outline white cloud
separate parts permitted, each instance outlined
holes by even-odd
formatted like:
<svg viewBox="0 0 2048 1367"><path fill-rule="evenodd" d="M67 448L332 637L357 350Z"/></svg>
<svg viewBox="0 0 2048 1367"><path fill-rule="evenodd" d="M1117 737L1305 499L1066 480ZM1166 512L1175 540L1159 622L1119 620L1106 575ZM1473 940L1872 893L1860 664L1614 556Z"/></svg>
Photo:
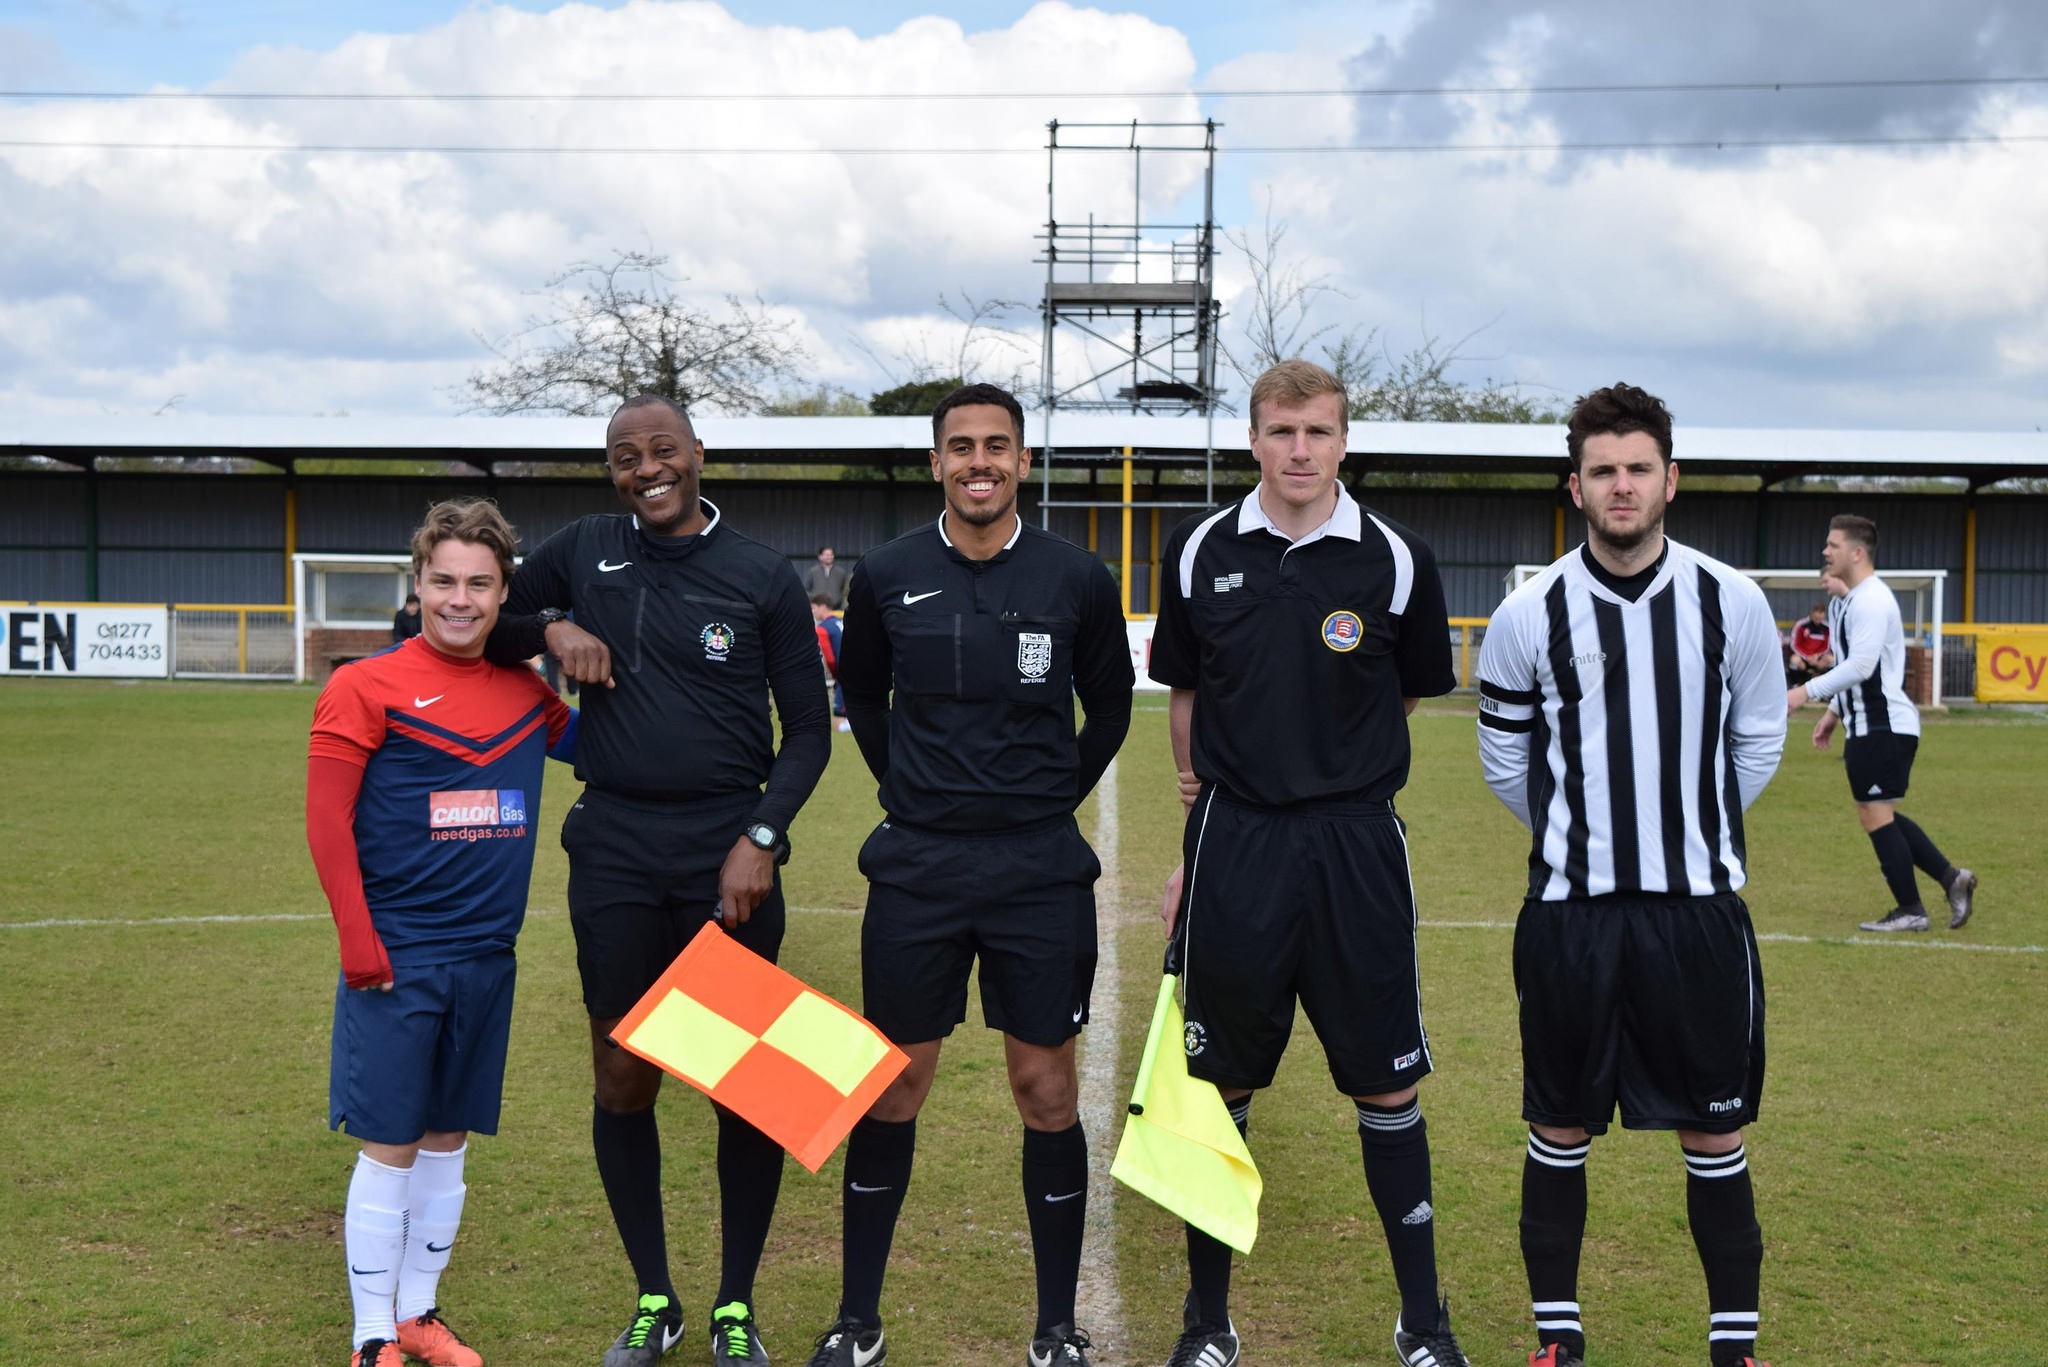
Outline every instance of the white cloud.
<svg viewBox="0 0 2048 1367"><path fill-rule="evenodd" d="M1326 144L1441 134L1466 146L1578 137L1555 102L1468 97L1407 114L1337 97L1176 100L1073 96L1046 100L13 103L6 110L14 139L441 146L1014 148L1014 153L922 157L279 153L0 149L0 404L15 411L151 411L175 393L189 412L449 412L445 390L486 357L474 339L516 328L548 276L620 249L665 253L692 293L761 295L801 331L818 378L864 391L889 381L851 339L887 356L922 338L935 355L957 347L957 324L933 307L943 293L1037 301L1047 121L1223 118L1223 146ZM1326 321L1379 327L1398 351L1429 327L1451 338L1481 327L1468 371L1576 391L1622 374L1668 384L1689 421L2036 425L2048 348L2048 142L1907 149L1845 147L1745 153L1223 155L1218 203L1225 226L1256 224L1268 196L1300 266L1345 291L1326 300ZM1445 40L1444 8L1419 1L1274 11L1270 43L1198 72L1187 37L1155 20L1049 1L989 33L930 16L878 35L747 24L712 4L633 0L615 9L573 4L542 13L479 4L416 34L359 34L327 51L251 48L220 82L224 90L623 92L1315 89L1406 79L1402 43ZM1571 25L1512 12L1446 59L1459 84L1514 84L1551 73ZM1062 214L1124 215L1131 197L1127 157L1062 158ZM2048 102L2019 86L1980 104L1972 130L2015 137L2048 135ZM1200 169L1195 158L1147 162L1146 212L1182 215ZM1226 254L1218 278L1226 302L1242 300L1243 262ZM1036 358L1037 328L1028 310L1004 324Z"/></svg>
<svg viewBox="0 0 2048 1367"><path fill-rule="evenodd" d="M946 289L1028 289L1044 205L1044 120L1129 117L1129 101L1073 98L1053 101L681 102L144 102L16 108L19 137L69 141L722 148L1015 147L1021 154L935 157L276 153L11 150L0 154L0 299L31 305L58 280L95 315L56 329L24 387L29 403L129 403L122 373L188 385L187 412L274 404L297 411L334 408L326 359L369 361L385 391L350 395L351 407L435 411L447 372L483 360L473 334L499 335L522 321L541 282L574 262L629 248L667 254L692 293L761 295L799 318L916 311ZM713 4L636 1L614 10L571 4L543 14L479 6L420 34L355 36L329 52L253 49L224 78L221 88L304 91L839 92L1180 89L1195 75L1182 35L1144 18L1042 3L1002 31L969 35L949 19L917 19L881 36L746 25ZM856 373L841 336L812 330L821 375ZM242 360L269 354L284 381L250 385ZM1101 189L1124 173L1105 165L1083 174Z"/></svg>

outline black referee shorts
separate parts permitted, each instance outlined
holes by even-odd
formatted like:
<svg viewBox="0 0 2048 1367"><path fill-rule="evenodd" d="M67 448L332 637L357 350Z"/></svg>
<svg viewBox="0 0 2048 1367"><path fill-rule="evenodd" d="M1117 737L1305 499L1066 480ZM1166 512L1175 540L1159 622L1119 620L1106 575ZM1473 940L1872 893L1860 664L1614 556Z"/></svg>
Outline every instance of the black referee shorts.
<svg viewBox="0 0 2048 1367"><path fill-rule="evenodd" d="M649 801L588 789L565 816L560 840L569 860L568 899L586 1010L594 1020L612 1019L628 1012L707 921L716 918L720 869L751 818L759 795L746 792L688 802ZM777 957L786 922L779 871L774 886L744 924L727 927L740 943L771 961Z"/></svg>
<svg viewBox="0 0 2048 1367"><path fill-rule="evenodd" d="M911 1043L942 1039L965 1019L969 965L977 957L985 1023L1029 1044L1058 1046L1078 1033L1087 1016L1097 954L1094 886L1101 866L1070 816L1014 833L961 835L912 828L885 819L859 851L859 871L871 881L862 930L863 1014L892 1041Z"/></svg>
<svg viewBox="0 0 2048 1367"><path fill-rule="evenodd" d="M1269 1086L1291 1035L1297 996L1322 1042L1334 1084L1348 1096L1368 1096L1401 1090L1430 1073L1432 1065L1422 1020L1415 943L1416 918L1403 826L1389 803L1324 804L1280 810L1238 804L1211 787L1191 810L1184 838L1185 875L1178 931L1186 992L1185 1047L1189 1072L1227 1089Z"/></svg>
<svg viewBox="0 0 2048 1367"><path fill-rule="evenodd" d="M1849 738L1844 745L1844 765L1853 799L1857 802L1895 802L1903 799L1907 792L1911 770L1917 751L1918 737L1885 732Z"/></svg>
<svg viewBox="0 0 2048 1367"><path fill-rule="evenodd" d="M1604 1133L1618 1102L1625 1129L1680 1129L1726 1134L1757 1119L1765 1069L1764 997L1761 972L1748 911L1739 895L1711 897L1629 897L1525 902L1515 931L1514 962L1524 1061L1524 1118L1534 1123Z"/></svg>

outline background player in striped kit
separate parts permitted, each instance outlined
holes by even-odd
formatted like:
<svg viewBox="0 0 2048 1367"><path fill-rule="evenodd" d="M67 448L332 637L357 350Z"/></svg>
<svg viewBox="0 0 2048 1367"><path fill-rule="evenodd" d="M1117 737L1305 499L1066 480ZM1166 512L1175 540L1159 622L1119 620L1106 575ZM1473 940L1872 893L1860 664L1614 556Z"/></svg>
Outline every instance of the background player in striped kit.
<svg viewBox="0 0 2048 1367"><path fill-rule="evenodd" d="M1687 1214L1709 1288L1709 1353L1716 1367L1753 1363L1762 1245L1741 1131L1757 1114L1764 1073L1764 1000L1753 932L1739 890L1746 879L1742 815L1774 773L1784 747L1779 634L1763 593L1748 577L1663 536L1664 511L1677 486L1669 414L1660 399L1621 383L1580 398L1567 421L1571 495L1587 515L1588 541L1515 591L1491 617L1480 658L1480 755L1489 787L1533 833L1528 894L1516 928L1514 961L1524 1056L1524 1118L1530 1123L1520 1233L1539 1339L1531 1367L1577 1365L1586 1351L1576 1284L1587 1209L1585 1163L1593 1135L1605 1132L1618 1101L1624 1128L1676 1130L1687 1169Z"/></svg>
<svg viewBox="0 0 2048 1367"><path fill-rule="evenodd" d="M1860 824L1868 835L1896 905L1885 917L1859 924L1865 932L1925 931L1930 923L1915 880L1916 865L1941 884L1950 908L1950 929L1960 929L1972 914L1977 875L1950 862L1918 825L1895 808L1906 793L1920 733L1918 710L1904 692L1905 647L1900 608L1889 586L1875 574L1876 526L1869 518L1846 513L1833 517L1822 554L1826 574L1838 580L1845 590L1829 603L1829 624L1837 663L1830 670L1787 692L1788 712L1815 700L1829 703L1811 736L1816 749L1827 749L1838 723L1845 734L1844 764Z"/></svg>

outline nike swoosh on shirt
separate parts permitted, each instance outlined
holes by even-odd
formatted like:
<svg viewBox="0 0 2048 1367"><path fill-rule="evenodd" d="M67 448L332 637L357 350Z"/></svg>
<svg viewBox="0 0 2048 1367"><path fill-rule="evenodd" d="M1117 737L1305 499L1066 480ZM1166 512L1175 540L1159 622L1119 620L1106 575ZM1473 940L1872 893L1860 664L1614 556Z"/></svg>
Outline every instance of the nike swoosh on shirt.
<svg viewBox="0 0 2048 1367"><path fill-rule="evenodd" d="M927 598L940 594L944 590L935 590L913 595L907 589L903 595L902 601L905 606L912 605Z"/></svg>
<svg viewBox="0 0 2048 1367"><path fill-rule="evenodd" d="M597 567L600 572L609 573L629 566L634 562L628 561L614 564L602 558L598 563Z"/></svg>
<svg viewBox="0 0 2048 1367"><path fill-rule="evenodd" d="M416 708L424 708L429 706L445 697L445 693L429 698L424 698L415 697L414 704Z"/></svg>

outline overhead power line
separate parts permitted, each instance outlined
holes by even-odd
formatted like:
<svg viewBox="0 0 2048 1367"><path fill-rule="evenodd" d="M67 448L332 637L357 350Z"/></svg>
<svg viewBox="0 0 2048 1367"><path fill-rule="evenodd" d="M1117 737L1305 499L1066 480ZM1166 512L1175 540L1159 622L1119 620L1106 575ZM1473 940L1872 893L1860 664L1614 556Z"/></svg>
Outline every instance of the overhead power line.
<svg viewBox="0 0 2048 1367"><path fill-rule="evenodd" d="M1050 100L1054 99L1315 98L1388 98L1422 96L1497 97L1687 93L1770 93L1839 90L1994 87L2048 84L2048 75L1900 77L1804 80L1522 85L1292 88L1236 88L1151 90L922 91L914 90L858 91L612 92L232 91L0 90L0 99L23 100L127 102L146 101L560 103L873 102Z"/></svg>
<svg viewBox="0 0 2048 1367"><path fill-rule="evenodd" d="M842 147L742 146L402 144L0 139L0 150L29 150L276 153L281 154L424 154L445 155L822 157L919 157L1044 155L1044 146L848 146ZM1794 148L2031 145L2048 144L2048 134L1951 135L1794 138L1703 138L1672 140L1612 140L1579 142L1327 144L1218 146L1218 154L1388 154L1571 153L1626 151L1744 150ZM1082 148L1075 151L1128 151L1122 147Z"/></svg>

